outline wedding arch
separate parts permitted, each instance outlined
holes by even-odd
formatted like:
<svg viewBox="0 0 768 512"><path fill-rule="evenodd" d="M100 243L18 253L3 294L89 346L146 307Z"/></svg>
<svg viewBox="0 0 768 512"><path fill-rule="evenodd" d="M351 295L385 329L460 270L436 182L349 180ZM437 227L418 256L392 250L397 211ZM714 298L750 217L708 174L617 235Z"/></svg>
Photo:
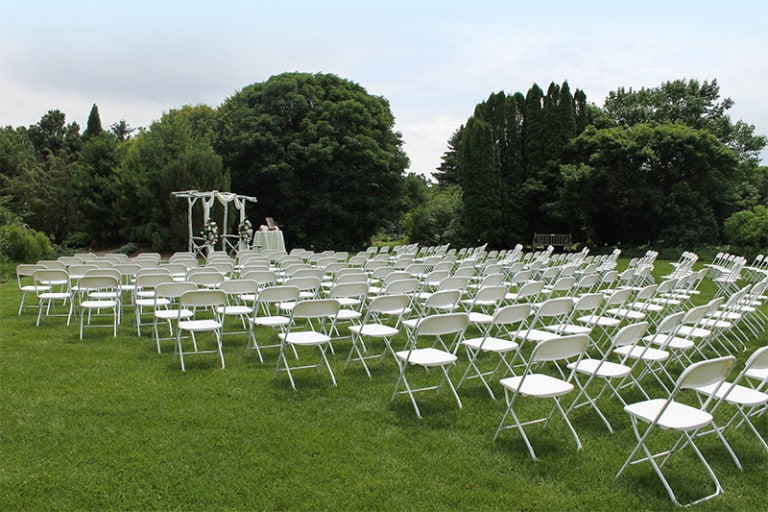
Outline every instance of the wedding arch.
<svg viewBox="0 0 768 512"><path fill-rule="evenodd" d="M188 191L176 191L172 193L176 198L187 198L188 208L189 251L199 255L216 250L216 246L221 242L221 250L234 253L239 247L240 233L228 234L229 204L233 205L239 213L239 226L242 226L247 219L246 214L246 206L249 202L254 203L258 202L255 197L241 195L230 192L186 190ZM210 222L214 222L222 231L211 244L209 239L204 236L196 236L193 227L193 216L194 208L199 200L202 208L204 230L211 225ZM217 223L211 212L217 203L223 206L223 212L220 217L221 221Z"/></svg>

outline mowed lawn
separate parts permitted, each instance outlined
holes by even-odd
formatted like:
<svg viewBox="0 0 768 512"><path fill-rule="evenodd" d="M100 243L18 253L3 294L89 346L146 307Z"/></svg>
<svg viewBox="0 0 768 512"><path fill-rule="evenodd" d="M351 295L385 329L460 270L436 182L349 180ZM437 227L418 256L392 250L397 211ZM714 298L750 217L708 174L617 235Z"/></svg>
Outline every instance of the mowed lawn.
<svg viewBox="0 0 768 512"><path fill-rule="evenodd" d="M343 369L350 346L349 340L337 341L331 361L339 384L334 388L327 373L297 372L297 391L292 390L284 373L274 378L277 350L266 350L263 365L254 354L245 355L245 336L225 337L226 369L220 369L215 354L189 358L187 372L181 372L168 341L158 355L148 332L136 337L129 310L116 339L106 330L86 331L85 340L79 340L76 325L66 326L61 318L47 319L37 328L33 312L16 316L19 296L15 280L0 285L0 510L614 510L664 510L675 509L649 464L633 466L618 479L614 476L635 444L628 417L617 400L600 402L616 433L610 434L592 409L580 408L571 417L584 445L579 452L564 424L556 418L546 430L539 424L526 429L541 460L532 461L518 432L507 429L495 442L492 438L505 410L503 397L493 401L477 379L458 390L465 406L460 411L446 389L439 396L424 392L417 397L425 419L418 419L405 395L390 401L398 373L392 357L373 365L370 381L359 364ZM724 494L693 510L767 510L768 456L748 430L731 430L727 436L745 468L739 471L719 441L711 436L698 442L724 486ZM666 467L671 481L684 501L712 492L706 474L688 450ZM543 412L551 406L524 400L517 411L524 417ZM768 343L765 332L740 354L737 372L752 350ZM451 374L457 381L467 364L463 351ZM711 297L715 287L706 280L698 303ZM763 436L768 435L768 415L756 421ZM667 262L656 262L657 277L671 270ZM631 390L624 395L631 400L641 400L641 394ZM316 361L316 352L307 351L301 359ZM268 339L270 331L258 331L259 339ZM661 390L649 384L647 389L663 397ZM496 382L497 397L504 396Z"/></svg>

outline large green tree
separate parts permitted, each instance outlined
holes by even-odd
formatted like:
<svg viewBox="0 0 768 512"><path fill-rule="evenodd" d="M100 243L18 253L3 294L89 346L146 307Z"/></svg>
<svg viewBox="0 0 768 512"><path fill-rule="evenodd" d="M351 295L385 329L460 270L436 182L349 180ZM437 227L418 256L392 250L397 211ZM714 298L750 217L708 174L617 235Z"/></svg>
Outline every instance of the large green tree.
<svg viewBox="0 0 768 512"><path fill-rule="evenodd" d="M725 211L723 191L728 189L728 183L734 178L737 160L735 152L724 145L708 131L694 129L682 124L639 124L630 128L588 129L575 139L571 147L570 163L561 166L564 184L560 191L561 205L565 214L573 220L572 229L589 243L604 244L626 243L692 247L716 242Z"/></svg>
<svg viewBox="0 0 768 512"><path fill-rule="evenodd" d="M468 245L480 245L487 243L494 247L501 247L504 229L502 214L503 204L503 192L497 152L492 129L489 123L473 117L468 120L461 144L462 161L461 172L463 215L465 227L464 239Z"/></svg>
<svg viewBox="0 0 768 512"><path fill-rule="evenodd" d="M155 249L181 249L187 246L187 204L172 195L173 191L194 190L229 190L229 177L223 168L221 159L213 149L212 142L215 111L207 106L183 106L169 112L136 137L128 141L125 156L117 170L116 177L118 199L116 203L122 227L121 235L128 240L151 243Z"/></svg>
<svg viewBox="0 0 768 512"><path fill-rule="evenodd" d="M286 73L272 77L265 82L249 85L230 98L219 108L220 134L217 147L227 168L231 170L233 191L258 197L257 209L263 215L275 218L285 232L291 245L317 249L362 247L369 243L370 237L388 222L398 221L400 214L401 176L409 161L402 150L401 135L393 131L394 119L386 99L368 94L360 85L331 74Z"/></svg>

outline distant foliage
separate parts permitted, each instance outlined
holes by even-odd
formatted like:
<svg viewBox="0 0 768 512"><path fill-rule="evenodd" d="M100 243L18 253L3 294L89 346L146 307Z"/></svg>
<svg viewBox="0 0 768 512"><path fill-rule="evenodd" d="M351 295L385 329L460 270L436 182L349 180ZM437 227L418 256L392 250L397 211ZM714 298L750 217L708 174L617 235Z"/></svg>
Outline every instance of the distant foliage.
<svg viewBox="0 0 768 512"><path fill-rule="evenodd" d="M2 257L11 261L21 263L33 263L41 259L46 259L55 257L55 250L47 237L43 233L19 224L13 224L0 227L0 248L2 251Z"/></svg>
<svg viewBox="0 0 768 512"><path fill-rule="evenodd" d="M729 243L735 245L749 247L757 249L763 249L768 248L768 208L762 205L758 205L748 210L743 210L735 213L727 218L724 225L725 235Z"/></svg>

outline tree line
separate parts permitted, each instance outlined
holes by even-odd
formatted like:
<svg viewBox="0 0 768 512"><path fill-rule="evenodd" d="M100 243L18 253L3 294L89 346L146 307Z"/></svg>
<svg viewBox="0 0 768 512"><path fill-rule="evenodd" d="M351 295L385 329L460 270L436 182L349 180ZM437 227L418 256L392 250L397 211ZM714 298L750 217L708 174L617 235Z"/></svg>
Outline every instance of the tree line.
<svg viewBox="0 0 768 512"><path fill-rule="evenodd" d="M602 108L588 102L582 90L571 93L568 83L550 85L545 93L536 83L524 94L494 93L476 106L473 115L452 134L436 176L439 185L430 190L421 206L407 215L406 223L417 238L438 242L457 237L468 243L482 241L498 247L508 247L517 242L531 240L532 232L571 233L576 241L590 245L630 244L669 247L698 247L728 243L753 248L768 247L768 168L759 165L759 154L766 144L766 137L755 134L754 126L730 119L726 112L734 105L730 99L721 99L717 81L676 80L636 91L621 88L610 93Z"/></svg>
<svg viewBox="0 0 768 512"><path fill-rule="evenodd" d="M54 243L75 247L105 247L130 241L160 250L180 250L187 245L187 205L170 193L181 190L226 190L257 197L259 203L248 211L255 224L265 216L274 217L293 247L362 249L375 236L406 238L409 242L507 247L530 240L532 232L570 232L578 242L590 244L658 244L692 246L729 242L758 247L768 247L768 173L757 158L767 139L754 133L754 127L727 117L732 101L720 98L717 82L673 81L654 89L612 91L602 108L588 102L585 93L552 83L546 92L534 84L526 94L492 93L452 135L433 183L414 173L403 175L409 163L387 99L369 94L360 85L331 74L286 73L244 87L216 108L200 105L170 110L146 128L130 129L123 120L104 130L95 104L83 131L57 110L48 111L34 126L0 128L0 251L19 229L38 231ZM195 221L195 230L201 230L202 214ZM237 232L235 217L228 232Z"/></svg>

